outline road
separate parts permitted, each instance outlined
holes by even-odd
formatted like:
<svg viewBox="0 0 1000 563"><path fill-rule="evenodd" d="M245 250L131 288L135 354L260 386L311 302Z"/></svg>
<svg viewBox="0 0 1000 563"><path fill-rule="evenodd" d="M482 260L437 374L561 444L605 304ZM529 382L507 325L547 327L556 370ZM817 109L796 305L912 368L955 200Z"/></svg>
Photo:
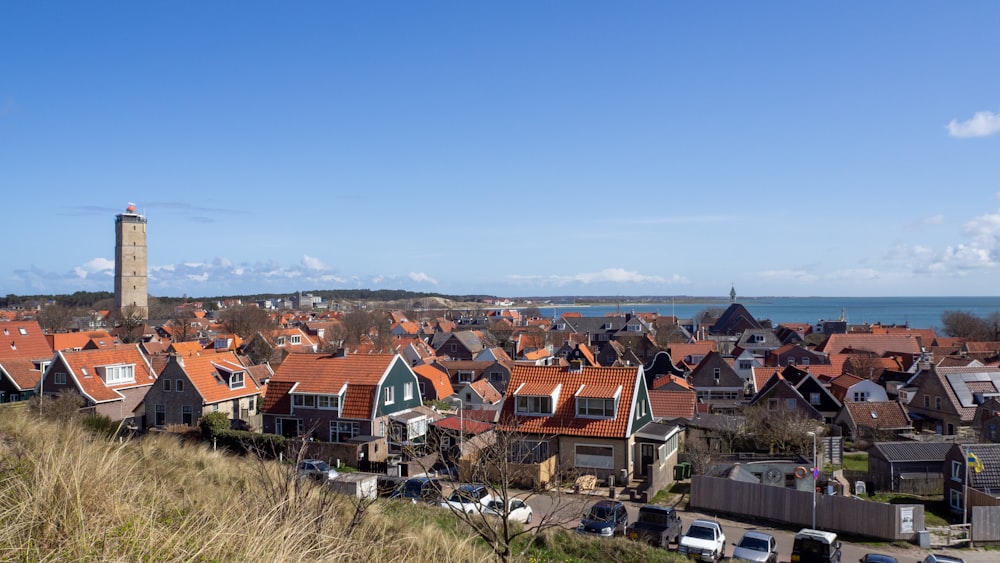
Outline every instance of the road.
<svg viewBox="0 0 1000 563"><path fill-rule="evenodd" d="M685 528L693 519L703 518L719 521L727 537L727 554L731 555L734 543L739 541L745 531L753 530L771 534L776 538L782 563L789 563L796 530L779 528L764 524L757 524L739 521L693 511L678 509ZM538 494L527 497L527 501L534 511L536 524L542 514L554 512L565 527L574 529L582 514L595 502L608 498L607 495L589 494L571 494L559 496L554 505L552 496ZM895 557L899 563L920 563L930 551L915 546L903 547L895 544L875 542L867 543L842 541L842 563L858 562L867 553L881 553ZM935 549L933 553L941 553L962 558L968 563L994 563L1000 559L996 551L977 549L956 550L952 549L939 550ZM640 504L622 499L628 509L630 521L636 520Z"/></svg>

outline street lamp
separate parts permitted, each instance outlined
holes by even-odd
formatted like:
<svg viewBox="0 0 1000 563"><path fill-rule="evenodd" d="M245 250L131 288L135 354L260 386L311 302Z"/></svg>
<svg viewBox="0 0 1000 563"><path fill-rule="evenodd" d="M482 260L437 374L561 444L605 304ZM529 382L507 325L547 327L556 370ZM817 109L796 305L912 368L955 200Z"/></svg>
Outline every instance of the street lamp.
<svg viewBox="0 0 1000 563"><path fill-rule="evenodd" d="M812 494L812 529L816 529L816 506L817 484L818 471L817 452L817 436L816 432L807 432L807 434L813 437L813 462L812 475L813 479Z"/></svg>

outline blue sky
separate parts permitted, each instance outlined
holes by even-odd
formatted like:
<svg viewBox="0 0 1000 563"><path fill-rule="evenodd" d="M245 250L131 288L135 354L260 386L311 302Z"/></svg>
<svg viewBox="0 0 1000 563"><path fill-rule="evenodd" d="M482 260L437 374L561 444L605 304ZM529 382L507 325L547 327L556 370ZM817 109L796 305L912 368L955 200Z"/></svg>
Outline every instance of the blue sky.
<svg viewBox="0 0 1000 563"><path fill-rule="evenodd" d="M8 240L0 267L0 295L113 290L114 216L132 202L148 217L151 295L204 296L342 288L378 288L503 295L726 295L732 282L741 295L836 296L996 295L1000 245L1000 2L588 2L577 0L533 2L4 2L0 8L0 178Z"/></svg>

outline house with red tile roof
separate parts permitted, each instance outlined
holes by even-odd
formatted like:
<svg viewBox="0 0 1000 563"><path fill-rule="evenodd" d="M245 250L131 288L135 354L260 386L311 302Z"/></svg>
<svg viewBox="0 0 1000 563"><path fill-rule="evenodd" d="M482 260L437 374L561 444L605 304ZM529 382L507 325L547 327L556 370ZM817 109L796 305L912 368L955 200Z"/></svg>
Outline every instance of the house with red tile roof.
<svg viewBox="0 0 1000 563"><path fill-rule="evenodd" d="M676 459L677 440L676 427L660 427L654 421L642 366L630 367L569 367L516 365L512 371L508 394L501 410L498 426L502 431L517 433L522 464L538 467L538 481L545 481L557 470L572 470L581 475L595 475L602 481L614 476L619 479L623 472L628 482L636 480L662 481L665 474L672 475L672 466Z"/></svg>
<svg viewBox="0 0 1000 563"><path fill-rule="evenodd" d="M53 352L37 321L18 321L0 322L0 357L0 403L25 400L34 395L42 373L51 360Z"/></svg>
<svg viewBox="0 0 1000 563"><path fill-rule="evenodd" d="M862 378L849 374L845 374L833 379L830 383L830 391L840 402L888 401L888 396L884 387L871 380Z"/></svg>
<svg viewBox="0 0 1000 563"><path fill-rule="evenodd" d="M144 409L143 426L147 428L180 425L194 426L203 415L212 412L224 412L231 421L243 421L251 429L259 429L258 399L262 396L260 386L248 369L234 352L216 352L207 350L200 353L185 355L176 353L167 355L165 365L159 373L157 383L148 389L143 402Z"/></svg>
<svg viewBox="0 0 1000 563"><path fill-rule="evenodd" d="M851 436L854 440L865 439L880 441L888 441L898 439L900 434L912 432L913 428L912 422L902 404L897 401L862 401L858 402L846 401L835 419L834 424L843 427L846 435Z"/></svg>
<svg viewBox="0 0 1000 563"><path fill-rule="evenodd" d="M448 373L435 365L427 364L421 364L413 367L412 370L416 374L421 395L425 401L436 400L443 400L454 395L454 389L450 380Z"/></svg>
<svg viewBox="0 0 1000 563"><path fill-rule="evenodd" d="M57 351L40 382L40 392L46 398L53 397L62 392L78 393L84 400L83 411L110 418L114 421L132 420L147 391L156 381L156 375L150 363L141 351L138 344L124 344L112 348L71 351Z"/></svg>
<svg viewBox="0 0 1000 563"><path fill-rule="evenodd" d="M381 461L390 452L400 452L403 445L415 446L423 443L428 424L436 419L424 412L417 376L399 354L331 355L309 354L290 354L276 370L269 384L262 412L262 432L283 435L287 437L310 436L316 440L338 444L345 444L359 439L370 444L371 448L356 450L358 455L369 461ZM387 443L389 451L375 449L378 445ZM358 458L347 462L356 463Z"/></svg>
<svg viewBox="0 0 1000 563"><path fill-rule="evenodd" d="M503 395L491 385L489 381L485 379L478 379L478 380L464 384L456 391L456 398L461 401L461 408L474 410L491 409L495 409L503 399Z"/></svg>
<svg viewBox="0 0 1000 563"><path fill-rule="evenodd" d="M260 332L256 333L244 343L243 350L252 351L251 356L265 359L274 366L280 365L288 355L298 353L315 354L320 351L320 343L309 335L300 327L277 328L266 335Z"/></svg>
<svg viewBox="0 0 1000 563"><path fill-rule="evenodd" d="M676 388L671 386L666 386L662 388L649 390L651 409L655 419L675 420L682 419L689 419L694 416L697 399L696 394L693 389ZM672 378L677 376L666 376Z"/></svg>
<svg viewBox="0 0 1000 563"><path fill-rule="evenodd" d="M972 434L971 425L978 405L983 403L988 398L1000 393L1000 367L950 367L936 366L928 362L921 362L919 371L907 382L907 388L914 388L913 392L907 395L911 397L907 407L909 414L917 430L931 430L938 434L949 435Z"/></svg>
<svg viewBox="0 0 1000 563"><path fill-rule="evenodd" d="M51 350L55 351L60 350L82 350L92 341L102 344L116 345L120 343L118 340L105 330L93 330L89 331L44 334L44 336Z"/></svg>

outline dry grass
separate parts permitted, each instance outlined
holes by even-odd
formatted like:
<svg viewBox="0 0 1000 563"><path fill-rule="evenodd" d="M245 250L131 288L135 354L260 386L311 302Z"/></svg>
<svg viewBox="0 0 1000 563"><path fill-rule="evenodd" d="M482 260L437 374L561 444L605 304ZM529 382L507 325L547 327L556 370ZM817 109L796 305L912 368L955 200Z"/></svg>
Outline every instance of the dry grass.
<svg viewBox="0 0 1000 563"><path fill-rule="evenodd" d="M7 561L352 561L484 561L490 553L453 524L443 526L433 508L407 505L386 510L380 502L367 511L361 526L348 535L345 530L354 513L355 503L322 487L298 481L282 464L237 458L182 442L169 435L150 435L138 440L105 441L73 423L57 424L39 420L23 409L4 407L0 409L0 560Z"/></svg>

